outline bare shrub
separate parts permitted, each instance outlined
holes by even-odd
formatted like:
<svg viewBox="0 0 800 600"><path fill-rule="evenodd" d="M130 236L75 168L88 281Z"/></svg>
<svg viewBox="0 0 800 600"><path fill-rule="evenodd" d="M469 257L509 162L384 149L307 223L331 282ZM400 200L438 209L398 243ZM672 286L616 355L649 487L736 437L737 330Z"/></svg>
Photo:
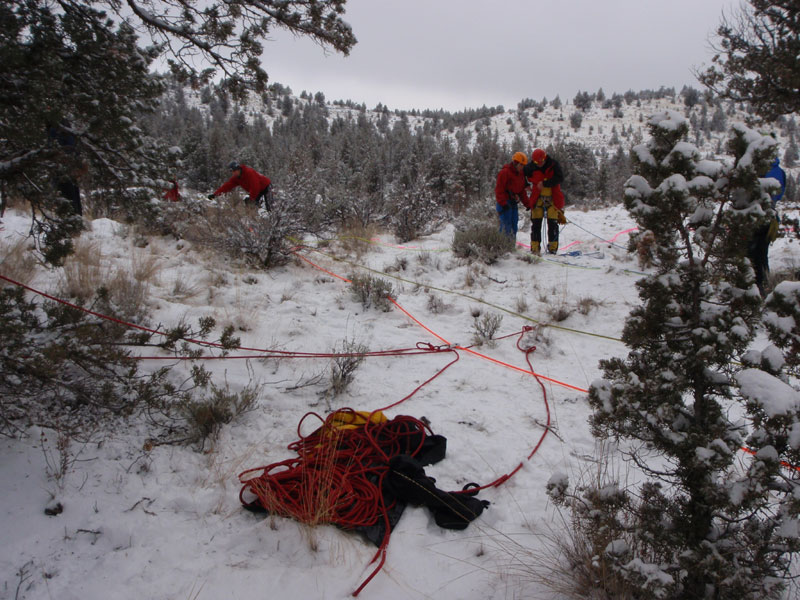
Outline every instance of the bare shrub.
<svg viewBox="0 0 800 600"><path fill-rule="evenodd" d="M594 309L604 304L592 297L581 297L577 302L577 309L579 313L583 315L587 315Z"/></svg>
<svg viewBox="0 0 800 600"><path fill-rule="evenodd" d="M431 293L428 296L427 307L429 311L433 314L440 314L444 312L449 306L443 301L441 297L435 294Z"/></svg>
<svg viewBox="0 0 800 600"><path fill-rule="evenodd" d="M606 600L626 600L645 597L660 597L657 593L661 582L641 580L637 586L632 583L631 572L624 573L625 557L633 555L643 557L653 565L661 564L666 557L661 555L657 547L644 548L633 533L639 518L659 518L661 509L656 501L649 507L659 494L647 499L647 488L638 502L631 502L631 496L625 493L627 475L618 472L619 461L615 459L608 445L602 443L594 468L580 473L574 491L570 491L568 478L563 474L555 474L547 484L547 494L556 506L563 527L559 530L550 529L551 534L545 537L546 547L525 566L532 579L567 597Z"/></svg>
<svg viewBox="0 0 800 600"><path fill-rule="evenodd" d="M408 267L408 260L407 256L403 255L396 257L394 264L389 265L385 268L385 272L389 273L402 271L406 271Z"/></svg>
<svg viewBox="0 0 800 600"><path fill-rule="evenodd" d="M476 224L467 229L456 232L453 239L452 250L455 256L462 258L477 260L490 265L515 249L515 239L500 232L495 224Z"/></svg>
<svg viewBox="0 0 800 600"><path fill-rule="evenodd" d="M188 442L196 444L202 449L207 441L215 441L219 434L221 427L240 415L254 408L261 394L261 386L256 384L250 384L239 392L232 392L227 383L222 387L218 387L211 382L209 391L205 396L199 399L191 399L184 403L182 409L188 425Z"/></svg>
<svg viewBox="0 0 800 600"><path fill-rule="evenodd" d="M367 309L373 306L385 312L391 310L392 304L389 299L393 292L392 284L382 279L368 274L369 275L352 275L348 278L351 280L351 292L354 298L362 304Z"/></svg>
<svg viewBox="0 0 800 600"><path fill-rule="evenodd" d="M342 342L340 349L334 348L332 352L338 355L333 358L331 366L331 373L329 390L334 397L338 396L343 393L352 381L356 370L364 360L364 356L368 349L366 346L353 340L346 340Z"/></svg>
<svg viewBox="0 0 800 600"><path fill-rule="evenodd" d="M629 600L659 597L645 594L625 582L616 573L609 560L611 553L624 552L625 528L629 523L620 511L620 520L608 522L591 519L595 516L592 503L569 493L569 481L566 474L556 471L547 483L547 492L555 505L554 514L548 514L536 535L538 543L531 547L509 535L493 536L492 541L496 550L510 558L504 569L505 574L517 578L523 584L529 582L548 589L554 597L578 600ZM578 490L589 488L603 491L596 498L599 503L615 502L622 476L614 471L620 464L604 446L599 451L600 459L593 459L593 467L585 467L578 475ZM577 511L566 508L583 501L583 506Z"/></svg>
<svg viewBox="0 0 800 600"><path fill-rule="evenodd" d="M238 203L229 204L223 203L205 208L203 215L194 217L194 226L186 229L182 235L199 245L211 248L225 253L235 258L241 258L254 265L267 269L287 263L292 254L294 243L290 240L302 237L304 230L302 220L286 203L277 203L270 213L263 213Z"/></svg>
<svg viewBox="0 0 800 600"><path fill-rule="evenodd" d="M63 492L67 476L77 457L72 454L71 450L72 440L70 434L65 431L55 428L48 434L43 431L40 434L39 444L42 451L45 463L45 472L48 478L55 483L58 492ZM55 445L51 446L48 435L55 437Z"/></svg>
<svg viewBox="0 0 800 600"><path fill-rule="evenodd" d="M563 321L570 317L575 312L575 308L571 306L564 300L559 300L547 307L547 313L551 321L558 323Z"/></svg>
<svg viewBox="0 0 800 600"><path fill-rule="evenodd" d="M495 346L493 339L503 320L503 316L495 313L488 313L480 317L474 317L473 326L474 330L473 341L477 346L486 343L491 347Z"/></svg>
<svg viewBox="0 0 800 600"><path fill-rule="evenodd" d="M484 272L481 266L476 264L470 264L467 269L464 275L464 285L466 288L470 288L474 287L477 283L480 277Z"/></svg>
<svg viewBox="0 0 800 600"><path fill-rule="evenodd" d="M523 314L528 311L529 307L527 300L525 296L521 294L517 297L516 302L515 308L517 313Z"/></svg>

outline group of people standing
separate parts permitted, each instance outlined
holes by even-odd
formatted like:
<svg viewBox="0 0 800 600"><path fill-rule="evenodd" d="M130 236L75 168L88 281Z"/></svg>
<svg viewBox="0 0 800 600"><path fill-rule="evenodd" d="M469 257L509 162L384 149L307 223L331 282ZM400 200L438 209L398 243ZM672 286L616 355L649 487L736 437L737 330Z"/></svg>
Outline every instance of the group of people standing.
<svg viewBox="0 0 800 600"><path fill-rule="evenodd" d="M547 220L547 253L557 254L559 235L559 226L566 223L564 212L565 198L560 186L564 178L562 169L558 162L538 147L533 152L530 159L522 152L513 153L511 162L504 165L498 174L495 189L496 208L499 218L501 232L515 239L518 230L519 204L531 211L531 253L538 254L542 253L542 226L545 215ZM755 273L756 283L762 295L766 293L766 278L769 272L768 252L769 244L777 238L778 222L776 215L767 223L760 225L748 242L747 253ZM764 178L775 179L779 185L778 190L771 195L773 208L782 197L786 187L786 174L780 166L780 160L776 157Z"/></svg>
<svg viewBox="0 0 800 600"><path fill-rule="evenodd" d="M496 208L500 222L500 231L515 239L518 230L519 204L531 211L531 253L540 254L542 250L542 227L545 216L547 221L547 253L555 254L558 248L559 225L566 223L564 212L565 198L560 186L564 178L562 169L558 162L538 147L533 152L530 159L522 152L516 152L512 157L512 161L504 166L498 174L495 189Z"/></svg>

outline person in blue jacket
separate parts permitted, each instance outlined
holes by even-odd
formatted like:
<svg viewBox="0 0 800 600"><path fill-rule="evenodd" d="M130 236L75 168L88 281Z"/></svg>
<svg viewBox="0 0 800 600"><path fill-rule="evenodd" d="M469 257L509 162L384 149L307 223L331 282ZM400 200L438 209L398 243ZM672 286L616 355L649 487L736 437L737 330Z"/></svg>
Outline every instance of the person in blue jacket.
<svg viewBox="0 0 800 600"><path fill-rule="evenodd" d="M758 227L748 245L748 255L755 271L756 283L762 296L766 296L766 285L765 281L769 270L768 254L769 244L777 238L778 228L778 221L777 216L773 216L769 222ZM779 190L771 195L773 208L782 199L786 186L786 172L781 168L779 159L775 158L769 171L763 177L777 180L780 185Z"/></svg>

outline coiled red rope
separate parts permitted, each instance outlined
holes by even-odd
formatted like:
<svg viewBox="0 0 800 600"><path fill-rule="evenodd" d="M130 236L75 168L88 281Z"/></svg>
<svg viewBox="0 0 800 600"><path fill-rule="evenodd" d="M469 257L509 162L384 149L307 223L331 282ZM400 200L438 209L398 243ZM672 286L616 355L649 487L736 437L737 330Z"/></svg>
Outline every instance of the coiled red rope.
<svg viewBox="0 0 800 600"><path fill-rule="evenodd" d="M382 412L360 413L348 408L336 411L323 419L315 413L307 413L298 424L299 439L288 447L297 453L297 457L245 471L239 475L241 483L240 500L247 507L259 506L271 514L288 517L310 525L329 523L349 530L375 526L379 520L383 521L384 535L370 565L380 557L380 563L352 595L356 597L383 566L391 528L389 514L394 505L385 506L382 488L390 457L401 454L418 455L430 430L426 423L409 416L399 416L387 421ZM320 419L322 425L306 437L301 432L303 423L310 418Z"/></svg>

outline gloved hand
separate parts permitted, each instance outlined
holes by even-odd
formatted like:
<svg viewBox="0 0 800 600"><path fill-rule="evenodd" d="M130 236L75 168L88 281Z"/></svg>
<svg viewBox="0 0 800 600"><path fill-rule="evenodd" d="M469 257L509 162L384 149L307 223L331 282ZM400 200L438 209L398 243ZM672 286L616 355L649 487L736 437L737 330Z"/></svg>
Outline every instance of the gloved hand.
<svg viewBox="0 0 800 600"><path fill-rule="evenodd" d="M216 194L212 193L207 196L209 200L211 200L215 199L215 195Z"/></svg>
<svg viewBox="0 0 800 600"><path fill-rule="evenodd" d="M567 220L563 211L559 210L558 213L557 220L558 224L559 224L563 225L567 223Z"/></svg>

